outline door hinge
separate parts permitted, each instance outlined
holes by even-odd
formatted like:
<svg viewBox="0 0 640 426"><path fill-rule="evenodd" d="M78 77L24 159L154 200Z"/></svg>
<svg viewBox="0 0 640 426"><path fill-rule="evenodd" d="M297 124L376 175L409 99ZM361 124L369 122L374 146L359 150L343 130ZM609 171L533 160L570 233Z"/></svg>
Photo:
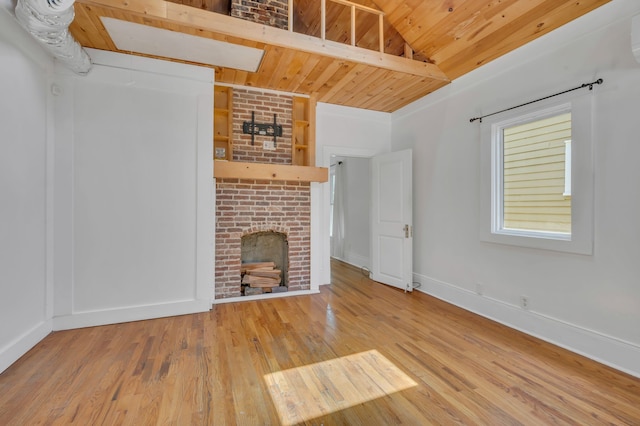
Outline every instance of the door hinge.
<svg viewBox="0 0 640 426"><path fill-rule="evenodd" d="M409 238L413 236L413 231L411 226L407 224L406 223L403 229L405 236L405 238Z"/></svg>

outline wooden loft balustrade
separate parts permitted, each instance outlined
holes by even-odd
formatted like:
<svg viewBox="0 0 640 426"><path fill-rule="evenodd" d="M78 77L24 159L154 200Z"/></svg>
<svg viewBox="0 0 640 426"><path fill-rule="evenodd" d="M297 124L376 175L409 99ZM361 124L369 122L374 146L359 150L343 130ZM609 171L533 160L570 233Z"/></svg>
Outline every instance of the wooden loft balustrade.
<svg viewBox="0 0 640 426"><path fill-rule="evenodd" d="M383 24L384 12L346 0L328 0L334 3L344 5L351 8L350 23L350 41L352 46L356 46L356 10L358 10L373 14L378 16L379 51L380 53L384 53L384 29ZM321 0L320 4L321 22L321 26L320 37L323 41L326 40L326 19L327 11L326 0ZM294 24L294 0L288 0L288 27L290 32L293 32Z"/></svg>
<svg viewBox="0 0 640 426"><path fill-rule="evenodd" d="M158 11L152 10L135 10L138 14L143 13L144 20L160 19L159 24L165 27L168 23L179 28L186 26L191 30L196 28L205 32L211 31L214 35L243 40L242 44L255 46L255 43L281 47L280 56L286 57L288 49L329 58L346 61L404 74L418 78L421 86L425 85L424 78L437 83L438 87L449 82L448 78L435 64L422 62L327 40L263 25L191 7L164 1L153 1L152 4L161 6ZM114 0L76 0L80 2L88 2L92 5L97 2L117 3L116 9L120 11L133 9L134 5L130 3L119 3ZM278 70L269 66L264 72L270 75Z"/></svg>

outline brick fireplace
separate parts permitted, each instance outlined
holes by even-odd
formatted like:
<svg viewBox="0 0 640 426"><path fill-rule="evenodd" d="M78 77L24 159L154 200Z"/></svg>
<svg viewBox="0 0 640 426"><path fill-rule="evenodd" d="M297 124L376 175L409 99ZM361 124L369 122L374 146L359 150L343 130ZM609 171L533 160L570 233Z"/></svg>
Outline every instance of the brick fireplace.
<svg viewBox="0 0 640 426"><path fill-rule="evenodd" d="M309 182L242 179L216 179L216 218L215 295L216 299L242 296L241 273L241 241L243 236L261 232L275 232L285 235L288 249L288 265L283 273L288 291L305 290L310 289L310 186ZM291 164L291 114L292 98L288 96L234 88L233 135L233 161L275 164ZM255 112L255 122L271 122L275 112L279 124L283 125L283 137L278 138L275 150L263 150L263 142L272 138L261 136L255 136L255 144L251 146L251 136L242 134L242 122L251 119L251 111ZM258 261L271 259L252 259Z"/></svg>

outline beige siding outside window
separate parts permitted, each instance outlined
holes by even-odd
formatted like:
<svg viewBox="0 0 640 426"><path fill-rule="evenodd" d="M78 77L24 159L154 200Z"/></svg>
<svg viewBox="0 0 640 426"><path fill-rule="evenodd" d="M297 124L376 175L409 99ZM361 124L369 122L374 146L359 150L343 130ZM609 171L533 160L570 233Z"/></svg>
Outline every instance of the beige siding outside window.
<svg viewBox="0 0 640 426"><path fill-rule="evenodd" d="M565 156L571 151L566 149L566 143L572 139L571 113L568 112L539 120L509 127L503 129L503 229L560 233L571 234L571 197L565 186L565 177L570 171L571 159Z"/></svg>

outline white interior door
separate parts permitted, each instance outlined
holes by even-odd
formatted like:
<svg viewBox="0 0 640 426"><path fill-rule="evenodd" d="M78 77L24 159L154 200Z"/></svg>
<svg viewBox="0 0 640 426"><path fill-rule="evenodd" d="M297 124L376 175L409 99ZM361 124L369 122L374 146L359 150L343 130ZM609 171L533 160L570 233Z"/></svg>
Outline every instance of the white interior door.
<svg viewBox="0 0 640 426"><path fill-rule="evenodd" d="M372 279L379 282L401 288L412 292L412 150L405 150L377 156L372 158L372 192L371 245Z"/></svg>

